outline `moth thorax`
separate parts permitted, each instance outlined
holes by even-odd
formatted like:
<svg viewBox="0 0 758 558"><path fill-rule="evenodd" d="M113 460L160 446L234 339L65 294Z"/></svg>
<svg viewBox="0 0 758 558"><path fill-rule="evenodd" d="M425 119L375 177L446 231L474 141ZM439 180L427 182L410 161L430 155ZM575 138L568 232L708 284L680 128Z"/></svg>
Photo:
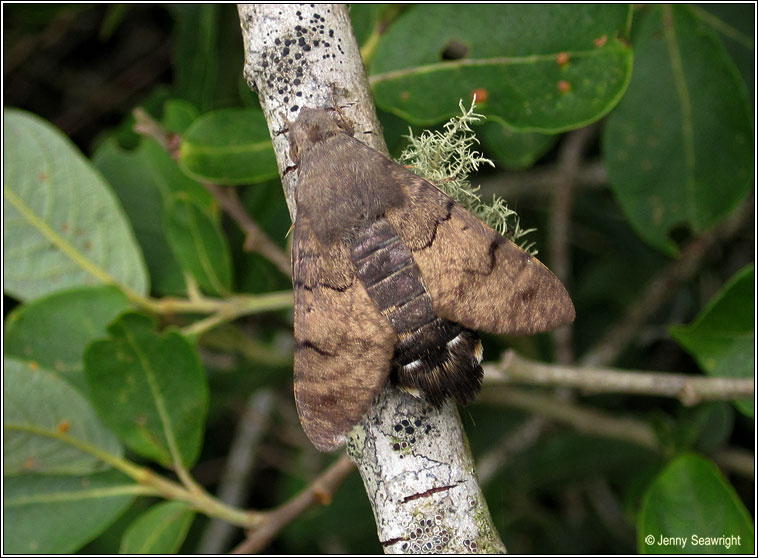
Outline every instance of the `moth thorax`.
<svg viewBox="0 0 758 558"><path fill-rule="evenodd" d="M440 406L450 395L463 403L473 398L479 390L483 373L479 362L481 358L481 344L476 334L456 323L439 318L434 311L431 298L424 285L420 271L409 249L400 239L391 223L383 217L357 230L351 244L351 256L357 275L373 301L397 333L399 339L395 348L393 378L398 385L411 393L423 391L433 405Z"/></svg>

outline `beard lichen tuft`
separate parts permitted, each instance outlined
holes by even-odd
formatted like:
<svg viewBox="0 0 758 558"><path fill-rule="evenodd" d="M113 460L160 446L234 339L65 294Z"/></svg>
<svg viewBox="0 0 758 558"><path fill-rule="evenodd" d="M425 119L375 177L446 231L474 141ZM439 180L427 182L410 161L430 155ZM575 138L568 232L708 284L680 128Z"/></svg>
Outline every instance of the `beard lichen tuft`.
<svg viewBox="0 0 758 558"><path fill-rule="evenodd" d="M475 98L469 109L465 108L462 101L458 102L462 115L453 117L443 126L443 130L425 131L420 135L415 137L411 130L408 137L409 144L400 156L400 161L408 166L415 173L432 182L444 192L488 225L517 244L532 255L536 255L533 242L527 242L523 237L536 229L525 229L521 228L517 213L508 207L503 199L494 195L491 203L484 202L478 194L479 186L472 186L468 177L484 163L494 167L494 163L472 148L479 143L471 126L485 117L474 112Z"/></svg>

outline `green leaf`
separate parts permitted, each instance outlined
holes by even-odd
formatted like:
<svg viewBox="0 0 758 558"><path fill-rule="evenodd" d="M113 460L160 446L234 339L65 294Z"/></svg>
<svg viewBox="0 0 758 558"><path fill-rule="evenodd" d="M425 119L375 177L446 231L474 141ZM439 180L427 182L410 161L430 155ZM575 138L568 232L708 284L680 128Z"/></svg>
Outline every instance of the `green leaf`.
<svg viewBox="0 0 758 558"><path fill-rule="evenodd" d="M278 176L278 169L265 118L260 110L235 108L214 111L206 114L196 120L184 135L180 151L179 163L182 169L190 176L198 180L219 184L232 185L247 183L259 183Z"/></svg>
<svg viewBox="0 0 758 558"><path fill-rule="evenodd" d="M691 5L693 14L701 20L703 24L712 29L722 40L730 55L737 65L748 88L751 98L754 98L755 70L755 48L754 39L756 22L753 6L747 3L742 4L722 2L703 5L699 4Z"/></svg>
<svg viewBox="0 0 758 558"><path fill-rule="evenodd" d="M32 114L13 109L4 109L4 279L5 291L21 301L70 287L112 283L141 296L148 292L148 282L144 263L133 233L116 199L102 178L66 137L48 123Z"/></svg>
<svg viewBox="0 0 758 558"><path fill-rule="evenodd" d="M727 482L714 464L694 454L685 454L672 461L650 485L643 499L641 510L637 518L638 552L645 553L688 554L722 554L727 553L754 554L753 521L731 485Z"/></svg>
<svg viewBox="0 0 758 558"><path fill-rule="evenodd" d="M720 222L740 204L753 185L753 120L744 83L718 38L693 15L690 8L684 5L650 6L634 27L635 62L634 75L627 94L608 119L603 141L607 168L612 187L631 224L644 241L672 256L678 249L668 235L672 228L684 224L699 233Z"/></svg>
<svg viewBox="0 0 758 558"><path fill-rule="evenodd" d="M36 472L48 474L86 474L106 468L106 464L93 453L100 452L120 457L123 450L112 432L105 428L87 400L63 380L50 372L6 357L4 361L3 390L4 475L28 472ZM83 445L95 450L91 451L83 450Z"/></svg>
<svg viewBox="0 0 758 558"><path fill-rule="evenodd" d="M171 99L164 104L164 115L162 121L162 125L169 131L180 135L185 133L192 123L199 115L197 108L189 102L181 99Z"/></svg>
<svg viewBox="0 0 758 558"><path fill-rule="evenodd" d="M754 357L755 335L754 325L755 291L754 264L750 264L735 274L720 292L716 294L692 324L688 326L671 326L670 331L675 340L695 358L701 368L709 375L719 377L742 378L753 378L755 364ZM753 399L739 400L737 406L745 415L753 417Z"/></svg>
<svg viewBox="0 0 758 558"><path fill-rule="evenodd" d="M186 290L182 270L169 247L163 227L163 211L176 194L186 195L205 208L211 208L214 204L212 198L202 185L186 177L166 151L154 141L143 139L137 149L131 152L121 149L113 140L102 144L93 158L96 165L110 181L134 227L136 236L142 248L152 280L154 291L164 294L182 294Z"/></svg>
<svg viewBox="0 0 758 558"><path fill-rule="evenodd" d="M695 449L704 453L711 453L728 444L730 438L734 430L734 410L729 403L721 401L711 401L696 406L682 408L676 422L676 429L674 433L676 437L677 446L688 450Z"/></svg>
<svg viewBox="0 0 758 558"><path fill-rule="evenodd" d="M174 60L174 84L177 92L202 110L206 110L212 106L218 75L218 14L219 6L213 5L172 4L168 6L176 19L175 31L176 46Z"/></svg>
<svg viewBox="0 0 758 558"><path fill-rule="evenodd" d="M159 335L151 318L135 313L126 313L108 328L111 339L93 342L84 354L85 374L94 405L105 421L132 450L165 466L188 467L194 463L201 447L208 402L208 390L206 377L195 348L185 337L173 330Z"/></svg>
<svg viewBox="0 0 758 558"><path fill-rule="evenodd" d="M209 214L188 198L178 196L166 207L164 222L167 239L174 255L184 270L189 272L203 290L213 295L223 295L231 291L232 277L231 256L226 238L218 224Z"/></svg>
<svg viewBox="0 0 758 558"><path fill-rule="evenodd" d="M630 10L627 5L505 5L448 4L414 6L402 14L382 37L370 66L370 79L377 105L416 124L430 125L458 114L459 99L469 100L475 91L480 102L477 110L519 131L554 133L581 126L598 119L616 104L627 87L632 68L632 51L624 41Z"/></svg>
<svg viewBox="0 0 758 558"><path fill-rule="evenodd" d="M489 155L494 157L499 166L512 170L522 170L530 167L552 147L559 136L534 133L523 133L517 132L497 122L489 122L477 129L477 135L485 146Z"/></svg>
<svg viewBox="0 0 758 558"><path fill-rule="evenodd" d="M87 344L96 338L104 335L108 324L119 314L130 308L128 300L123 293L113 286L87 287L57 292L32 301L17 308L9 315L5 325L5 355L34 362L43 368L59 374L78 388L86 392L86 386L83 374L82 355Z"/></svg>
<svg viewBox="0 0 758 558"><path fill-rule="evenodd" d="M8 554L64 554L74 552L98 535L121 515L131 503L139 487L123 475L114 470L85 476L62 476L30 474L4 478L3 517L4 534L3 551Z"/></svg>
<svg viewBox="0 0 758 558"><path fill-rule="evenodd" d="M125 533L119 550L120 554L132 555L145 554L173 554L178 551L188 532L194 518L195 513L182 502L163 502L152 507L135 520L128 528Z"/></svg>

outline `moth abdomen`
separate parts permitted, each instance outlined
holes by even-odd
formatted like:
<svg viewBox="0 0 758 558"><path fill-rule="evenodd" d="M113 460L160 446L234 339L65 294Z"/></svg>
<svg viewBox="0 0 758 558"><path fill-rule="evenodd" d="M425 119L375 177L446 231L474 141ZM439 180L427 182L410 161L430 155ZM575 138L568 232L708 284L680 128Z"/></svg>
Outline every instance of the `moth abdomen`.
<svg viewBox="0 0 758 558"><path fill-rule="evenodd" d="M409 249L400 239L391 223L381 217L358 231L351 239L350 251L357 275L370 297L398 335L393 362L393 379L401 387L411 392L423 391L435 406L440 406L448 396L453 396L462 403L474 398L480 387L482 372L479 362L481 357L479 340L475 333L453 322L439 318L434 311L431 297L426 289L419 269Z"/></svg>
<svg viewBox="0 0 758 558"><path fill-rule="evenodd" d="M483 373L480 363L482 354L481 342L475 332L461 327L457 324L437 318L444 324L458 328L459 333L442 345L429 350L420 350L403 351L398 347L393 361L395 365L392 378L399 386L409 391L422 390L432 404L438 407L449 397L455 397L458 402L463 404L473 399L480 390ZM415 346L418 347L418 340L414 339Z"/></svg>

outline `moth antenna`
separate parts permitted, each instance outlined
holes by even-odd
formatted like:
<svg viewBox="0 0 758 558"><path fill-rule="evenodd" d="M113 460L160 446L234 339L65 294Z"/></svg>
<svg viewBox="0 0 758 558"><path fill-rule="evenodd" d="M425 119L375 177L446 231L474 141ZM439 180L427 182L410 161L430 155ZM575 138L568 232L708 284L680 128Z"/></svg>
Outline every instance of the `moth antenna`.
<svg viewBox="0 0 758 558"><path fill-rule="evenodd" d="M336 84L332 83L331 86L331 100L332 106L329 108L336 113L339 119L339 124L350 136L354 136L354 127L351 120L346 116L342 109L349 107L354 106L354 103L349 103L343 106L337 102L337 94L338 92L344 96L348 92L342 88L338 91Z"/></svg>

